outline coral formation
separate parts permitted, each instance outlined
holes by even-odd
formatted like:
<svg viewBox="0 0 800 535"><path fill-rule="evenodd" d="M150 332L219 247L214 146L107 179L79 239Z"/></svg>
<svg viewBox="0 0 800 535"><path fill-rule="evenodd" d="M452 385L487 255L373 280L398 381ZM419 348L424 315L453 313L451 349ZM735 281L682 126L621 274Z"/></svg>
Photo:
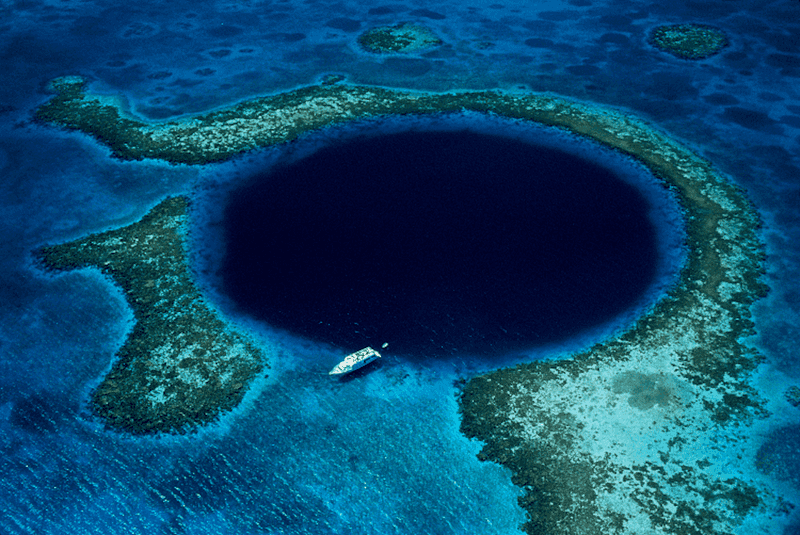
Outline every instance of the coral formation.
<svg viewBox="0 0 800 535"><path fill-rule="evenodd" d="M321 85L325 86L337 84L345 79L345 75L337 74L330 73L325 75L321 79Z"/></svg>
<svg viewBox="0 0 800 535"><path fill-rule="evenodd" d="M786 391L784 395L786 399L792 406L796 407L800 407L800 387L794 386L790 386Z"/></svg>
<svg viewBox="0 0 800 535"><path fill-rule="evenodd" d="M377 53L408 53L415 52L441 45L442 41L428 28L420 25L403 23L393 26L384 26L371 29L359 36L358 41L361 47L368 52Z"/></svg>
<svg viewBox="0 0 800 535"><path fill-rule="evenodd" d="M158 124L123 117L118 107L88 93L80 80L56 82L56 96L37 111L36 119L83 131L108 144L120 159L158 158L178 163L204 163L223 160L254 148L290 140L305 132L337 123L388 114L423 114L469 110L555 126L592 139L640 160L676 195L685 212L687 258L677 285L627 331L565 360L533 362L471 378L461 391L462 432L485 443L480 456L511 468L514 482L525 490L519 501L528 513L527 533L730 533L748 517L768 520L787 508L739 465L753 422L767 413L749 378L762 357L742 340L753 332L749 306L766 292L758 217L743 193L709 164L660 131L623 113L550 95L494 92L422 93L341 84L309 87L244 103L201 116ZM125 410L107 389L105 401ZM129 267L115 267L123 281ZM139 258L158 258L158 250ZM153 310L141 303L141 315ZM145 389L142 400L153 397Z"/></svg>
<svg viewBox="0 0 800 535"><path fill-rule="evenodd" d="M158 205L139 222L123 228L94 235L72 242L40 249L37 254L47 268L60 271L91 267L97 268L121 286L136 318L135 326L117 355L111 370L93 392L91 402L93 409L110 427L136 434L149 434L161 432L184 432L215 419L217 415L238 405L252 380L264 367L264 358L260 351L242 335L228 327L205 302L189 273L184 245L187 223L187 201L183 198L170 198Z"/></svg>
<svg viewBox="0 0 800 535"><path fill-rule="evenodd" d="M651 33L649 41L655 47L682 59L697 60L703 59L716 54L728 44L728 39L722 31L713 27L700 24L679 24L677 25L668 25L656 27Z"/></svg>

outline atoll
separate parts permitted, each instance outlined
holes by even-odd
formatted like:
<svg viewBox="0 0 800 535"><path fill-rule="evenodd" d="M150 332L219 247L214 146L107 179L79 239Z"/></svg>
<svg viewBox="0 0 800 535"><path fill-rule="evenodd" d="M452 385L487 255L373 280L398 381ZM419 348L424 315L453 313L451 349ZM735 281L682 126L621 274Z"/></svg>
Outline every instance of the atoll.
<svg viewBox="0 0 800 535"><path fill-rule="evenodd" d="M92 409L112 428L135 434L149 434L163 432L186 432L213 420L221 413L238 405L252 380L265 367L264 356L247 338L228 327L205 302L188 271L184 241L187 228L187 200L179 197L164 200L140 221L127 227L94 235L72 242L40 249L36 254L47 269L63 271L93 266L110 277L123 289L127 301L133 310L136 322L126 341L117 354L112 368L90 397Z"/></svg>
<svg viewBox="0 0 800 535"><path fill-rule="evenodd" d="M701 24L679 24L677 25L666 25L656 27L651 33L649 39L650 44L659 49L682 59L697 60L703 59L716 54L728 44L727 36L719 29Z"/></svg>
<svg viewBox="0 0 800 535"><path fill-rule="evenodd" d="M402 23L397 25L373 28L360 35L358 39L359 44L364 50L374 53L407 53L416 52L441 45L442 41L427 27L415 24Z"/></svg>
<svg viewBox="0 0 800 535"><path fill-rule="evenodd" d="M749 306L768 291L762 279L764 255L759 236L760 220L743 192L699 157L659 130L621 112L550 95L492 91L425 93L341 84L308 87L251 101L205 115L157 124L122 116L118 108L87 92L83 82L55 84L56 96L37 111L37 120L80 130L109 145L118 158L155 158L186 164L220 161L258 147L288 141L306 132L337 123L390 114L416 114L473 111L558 127L591 139L639 160L676 196L684 211L688 252L676 285L627 331L563 360L534 362L468 379L459 396L463 433L485 443L480 456L511 468L514 482L524 490L519 502L529 515L524 528L530 534L592 533L729 534L749 516L767 519L783 513L780 500L730 460L743 457L752 423L766 414L763 401L750 383L751 375L763 357L742 341L754 332ZM158 249L140 253L138 263L117 264L109 254L92 256L94 263L125 282L129 270L144 269L146 262L160 263ZM123 393L106 389L102 401L124 415ZM140 316L153 312L160 301L137 302L138 294L128 293ZM153 398L151 386L170 388L169 379L162 383L140 382L141 403ZM93 252L112 237L87 239ZM136 348L131 347L120 361L134 362ZM56 247L45 256L54 264ZM82 252L77 241L67 249ZM245 368L255 370L252 357ZM126 421L136 421L132 411Z"/></svg>

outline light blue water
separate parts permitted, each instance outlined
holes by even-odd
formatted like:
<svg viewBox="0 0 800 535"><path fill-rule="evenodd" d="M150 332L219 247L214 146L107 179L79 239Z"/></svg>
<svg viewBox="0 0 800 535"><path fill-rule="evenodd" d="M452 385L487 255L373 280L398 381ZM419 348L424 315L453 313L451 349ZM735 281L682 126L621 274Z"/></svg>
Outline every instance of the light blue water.
<svg viewBox="0 0 800 535"><path fill-rule="evenodd" d="M800 261L800 93L800 3L791 0L660 3L637 1L550 0L545 2L390 4L346 2L106 2L27 2L0 6L0 177L0 496L0 531L7 533L462 533L511 534L523 520L507 470L476 460L480 446L459 435L453 379L479 370L457 364L420 366L389 358L373 372L349 382L331 383L321 362L336 363L336 351L295 340L234 317L274 354L269 378L255 385L238 411L194 436L138 439L107 433L86 413L85 400L129 330L133 319L118 290L89 270L52 277L31 268L30 251L43 243L56 243L135 221L166 194L190 193L201 202L214 198L212 183L223 190L260 158L198 169L147 162L119 163L86 136L31 125L30 112L48 97L39 90L52 77L73 74L88 76L96 90L125 95L132 110L153 118L192 113L314 82L327 73L344 73L350 82L435 90L527 87L628 109L687 143L745 188L764 217L771 295L755 307L759 345L767 357L765 390L775 414L765 427L765 454L792 463L786 448L769 446L800 413L781 400L785 387L800 381L797 363ZM728 32L732 45L718 56L694 64L650 49L645 36L653 25L685 21L713 24ZM361 29L407 21L424 23L446 43L427 54L390 58L361 53L354 42ZM799 483L776 473L785 489L796 493Z"/></svg>

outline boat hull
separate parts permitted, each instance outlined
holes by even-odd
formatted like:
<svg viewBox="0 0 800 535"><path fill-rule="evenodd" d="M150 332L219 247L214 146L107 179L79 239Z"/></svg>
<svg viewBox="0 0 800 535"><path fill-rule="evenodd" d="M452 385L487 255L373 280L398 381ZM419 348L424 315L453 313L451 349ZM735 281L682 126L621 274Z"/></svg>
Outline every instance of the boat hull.
<svg viewBox="0 0 800 535"><path fill-rule="evenodd" d="M367 347L348 355L329 372L329 375L343 375L357 370L381 357L380 353L371 347Z"/></svg>

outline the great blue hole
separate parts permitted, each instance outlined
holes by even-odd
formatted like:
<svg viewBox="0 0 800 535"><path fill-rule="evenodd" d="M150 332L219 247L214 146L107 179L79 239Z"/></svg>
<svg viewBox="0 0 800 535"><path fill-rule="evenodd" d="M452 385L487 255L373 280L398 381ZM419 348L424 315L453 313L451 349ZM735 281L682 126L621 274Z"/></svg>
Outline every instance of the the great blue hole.
<svg viewBox="0 0 800 535"><path fill-rule="evenodd" d="M406 355L497 354L557 342L612 319L636 303L653 279L658 263L656 233L648 216L649 204L634 186L620 179L613 170L573 154L511 138L468 131L411 131L361 138L333 144L295 162L257 176L231 195L225 214L225 255L221 272L225 292L241 310L279 329L349 350L389 342L392 350Z"/></svg>

